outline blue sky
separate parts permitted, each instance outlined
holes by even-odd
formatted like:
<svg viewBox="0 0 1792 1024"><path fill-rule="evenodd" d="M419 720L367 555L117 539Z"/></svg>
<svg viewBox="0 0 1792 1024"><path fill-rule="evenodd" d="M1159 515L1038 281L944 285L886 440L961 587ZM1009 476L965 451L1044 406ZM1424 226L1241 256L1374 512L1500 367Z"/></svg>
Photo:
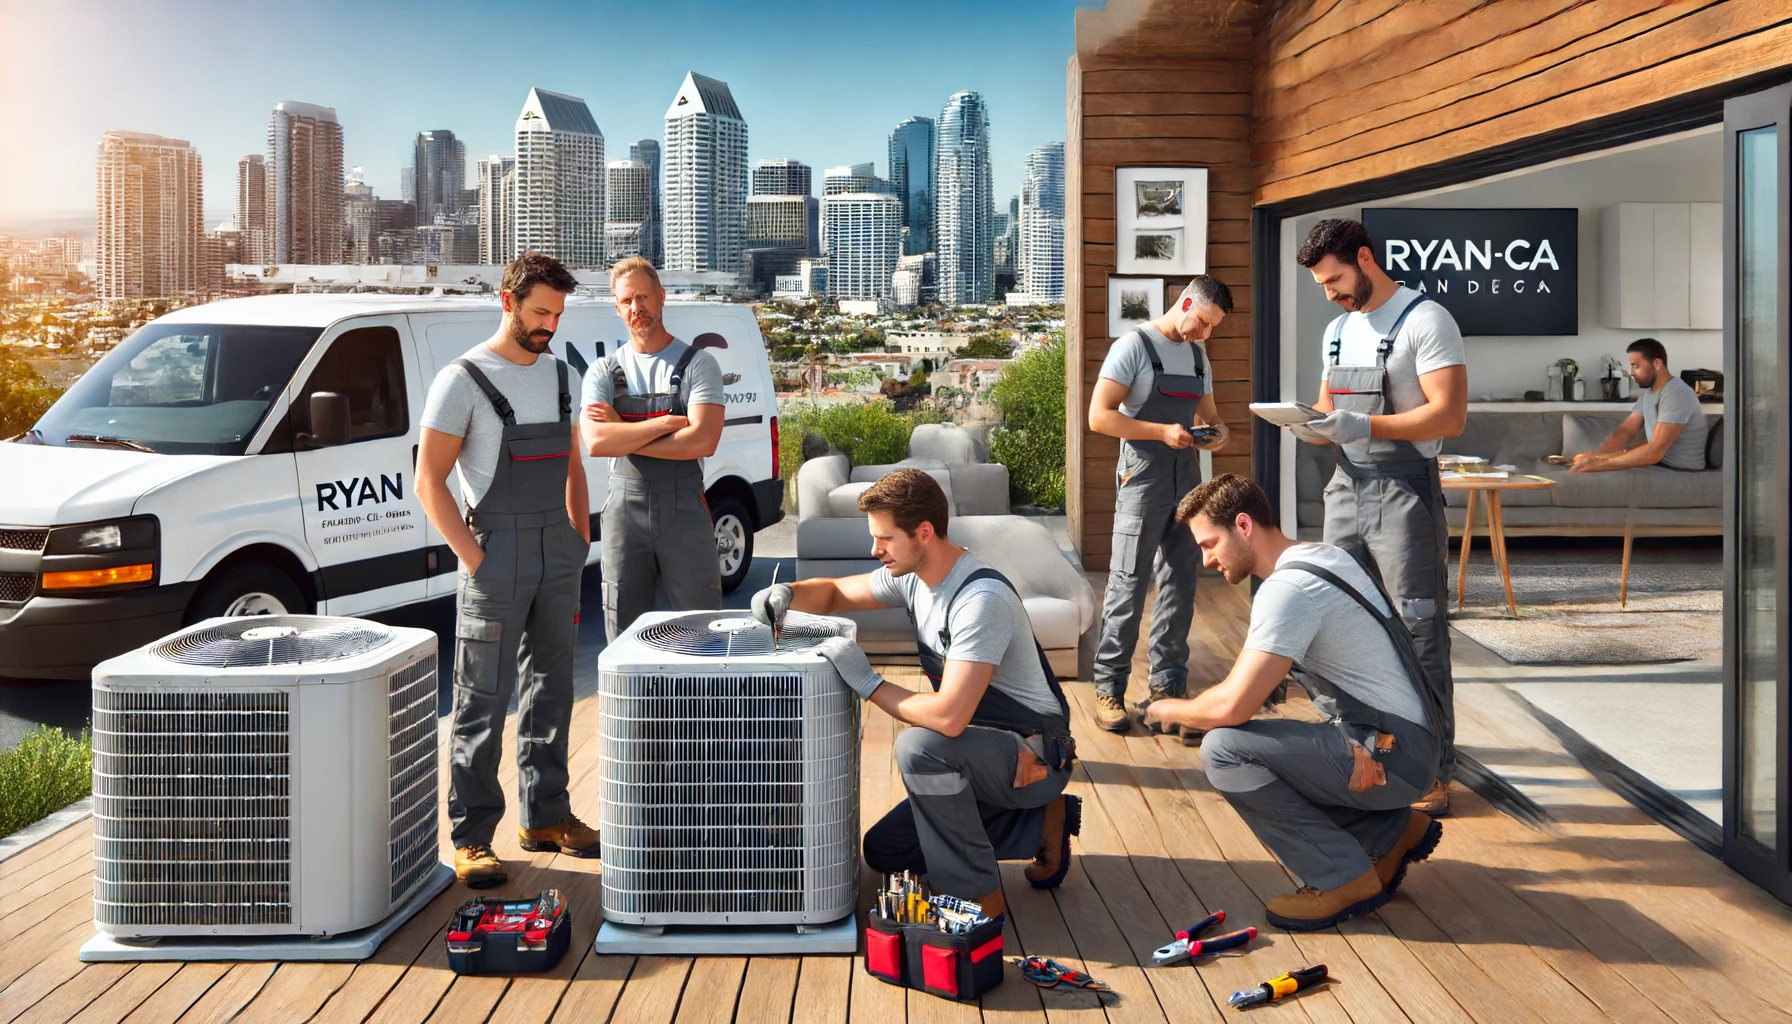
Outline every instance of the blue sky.
<svg viewBox="0 0 1792 1024"><path fill-rule="evenodd" d="M395 198L411 138L420 129L448 128L465 141L469 158L512 151L513 124L531 85L584 97L605 134L608 157L623 157L631 140L663 137L663 114L688 69L727 81L748 122L751 159L791 156L817 168L871 160L886 174L886 137L896 122L909 115L937 116L947 97L959 89L976 89L989 101L997 202L1018 190L1025 155L1033 146L1064 139L1065 66L1073 47L1073 0L898 0L894 2L787 0L550 3L387 0L306 0L278 5L257 0L0 0L0 229L25 217L92 211L95 151L101 132L119 128L188 139L204 158L207 223L233 212L235 163L245 153L262 152L272 104L288 99L334 106L345 129L345 164L363 166L378 195Z"/></svg>

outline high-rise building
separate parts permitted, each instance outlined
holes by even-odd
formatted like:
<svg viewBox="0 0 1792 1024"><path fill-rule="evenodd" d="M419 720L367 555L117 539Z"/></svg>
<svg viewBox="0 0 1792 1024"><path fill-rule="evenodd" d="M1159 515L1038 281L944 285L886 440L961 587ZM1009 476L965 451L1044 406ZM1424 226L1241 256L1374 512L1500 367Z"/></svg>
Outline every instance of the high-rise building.
<svg viewBox="0 0 1792 1024"><path fill-rule="evenodd" d="M949 97L938 123L935 189L935 250L939 261L940 301L948 306L988 302L993 292L993 190L989 146L989 119L983 98L975 91L961 91Z"/></svg>
<svg viewBox="0 0 1792 1024"><path fill-rule="evenodd" d="M1018 194L1010 197L1006 204L995 212L992 222L994 279L996 294L1004 294L1015 289L1017 278L1020 215Z"/></svg>
<svg viewBox="0 0 1792 1024"><path fill-rule="evenodd" d="M344 188L344 214L347 227L347 241L349 252L346 262L353 264L367 264L373 262L374 240L378 232L378 200L371 187L362 181L362 168L356 167L351 170Z"/></svg>
<svg viewBox="0 0 1792 1024"><path fill-rule="evenodd" d="M818 243L815 238L817 201L813 196L782 194L752 195L746 202L745 225L746 247L751 248L784 248L801 250L803 256L812 255Z"/></svg>
<svg viewBox="0 0 1792 1024"><path fill-rule="evenodd" d="M515 168L515 158L496 154L492 154L476 162L476 174L478 195L479 231L478 259L481 264L495 265L507 263L514 258L509 232L510 206L503 201L504 178Z"/></svg>
<svg viewBox="0 0 1792 1024"><path fill-rule="evenodd" d="M235 224L243 234L243 246L248 262L269 263L271 255L267 230L268 226L267 205L268 195L265 158L257 153L240 158L238 168Z"/></svg>
<svg viewBox="0 0 1792 1024"><path fill-rule="evenodd" d="M796 160L780 158L756 161L752 171L752 195L786 195L809 196L813 195L812 178L812 168Z"/></svg>
<svg viewBox="0 0 1792 1024"><path fill-rule="evenodd" d="M851 165L843 165L824 169L824 197L851 192L868 193L878 193L891 191L888 181L875 177L875 163L868 162Z"/></svg>
<svg viewBox="0 0 1792 1024"><path fill-rule="evenodd" d="M689 72L666 113L664 239L667 270L739 272L744 238L744 209L747 196L748 128L726 83Z"/></svg>
<svg viewBox="0 0 1792 1024"><path fill-rule="evenodd" d="M647 167L651 193L648 217L642 224L639 242L640 255L658 267L663 266L664 257L662 223L663 216L661 150L660 142L653 139L643 139L629 146L629 160L639 160Z"/></svg>
<svg viewBox="0 0 1792 1024"><path fill-rule="evenodd" d="M418 247L416 207L414 203L406 200L376 200L374 201L375 221L369 263L411 265L422 262Z"/></svg>
<svg viewBox="0 0 1792 1024"><path fill-rule="evenodd" d="M892 300L896 306L905 308L937 302L937 260L935 254L929 253L906 255L899 258L892 276Z"/></svg>
<svg viewBox="0 0 1792 1024"><path fill-rule="evenodd" d="M651 212L652 189L647 164L637 159L609 161L607 168L606 197L606 255L611 263L626 257L639 255L643 228Z"/></svg>
<svg viewBox="0 0 1792 1024"><path fill-rule="evenodd" d="M897 197L888 193L850 192L828 196L825 222L827 234L829 279L828 294L838 298L867 299L889 299L893 272L900 254L901 204Z"/></svg>
<svg viewBox="0 0 1792 1024"><path fill-rule="evenodd" d="M512 217L513 253L540 251L574 267L604 267L605 140L584 99L537 88L531 89L516 124L515 184Z"/></svg>
<svg viewBox="0 0 1792 1024"><path fill-rule="evenodd" d="M275 106L268 128L267 184L271 261L277 263L338 264L344 261L346 227L342 210L344 174L342 130L333 108L284 100Z"/></svg>
<svg viewBox="0 0 1792 1024"><path fill-rule="evenodd" d="M413 173L413 194L421 224L434 224L439 215L458 216L462 211L462 193L465 175L465 146L450 130L439 129L419 132L414 142Z"/></svg>
<svg viewBox="0 0 1792 1024"><path fill-rule="evenodd" d="M1027 156L1025 174L1019 200L1019 244L1015 251L1017 258L1017 282L1020 291L1039 301L1062 302L1064 294L1064 144L1055 142L1037 147Z"/></svg>
<svg viewBox="0 0 1792 1024"><path fill-rule="evenodd" d="M198 294L206 285L201 158L188 141L135 132L107 131L99 141L96 201L96 288L103 299L151 298Z"/></svg>
<svg viewBox="0 0 1792 1024"><path fill-rule="evenodd" d="M935 122L931 118L911 117L899 122L889 137L889 180L902 203L904 232L903 255L914 255L931 251L935 165Z"/></svg>
<svg viewBox="0 0 1792 1024"><path fill-rule="evenodd" d="M206 291L213 293L220 292L225 282L225 272L228 265L251 263L246 251L246 242L243 233L232 220L221 223L205 236L204 243L206 255Z"/></svg>
<svg viewBox="0 0 1792 1024"><path fill-rule="evenodd" d="M415 229L416 263L422 264L471 265L478 261L478 230L476 225L444 219L447 215L439 215L435 224L420 225Z"/></svg>

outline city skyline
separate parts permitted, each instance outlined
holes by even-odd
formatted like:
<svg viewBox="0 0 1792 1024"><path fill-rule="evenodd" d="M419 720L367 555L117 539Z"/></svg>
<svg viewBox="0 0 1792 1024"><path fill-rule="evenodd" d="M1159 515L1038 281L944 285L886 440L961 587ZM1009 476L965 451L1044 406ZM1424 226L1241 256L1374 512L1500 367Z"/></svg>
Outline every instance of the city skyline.
<svg viewBox="0 0 1792 1024"><path fill-rule="evenodd" d="M606 136L619 139L661 137L665 97L691 69L730 83L753 130L749 160L784 157L822 168L884 157L890 127L911 116L931 116L949 93L968 88L982 93L991 108L991 159L1003 192L1019 182L1027 154L1043 140L1063 137L1063 67L1071 49L1068 19L1039 18L1041 3L1009 0L968 9L944 3L911 4L895 10L869 5L851 17L908 33L929 32L935 42L902 79L833 103L792 103L800 95L840 96L829 81L858 64L853 52L828 44L826 27L837 6L782 0L744 11L718 4L687 4L648 12L606 3L589 9L539 7L543 21L558 26L533 47L541 60L491 60L485 34L458 32L453 26L479 15L473 5L432 5L425 20L401 2L368 10L325 2L318 13L297 21L219 4L119 4L87 0L45 12L7 3L7 32L0 48L0 139L33 138L37 158L0 169L0 231L37 219L91 214L94 176L93 140L110 129L186 138L206 159L206 225L232 217L238 159L263 150L267 110L286 98L336 108L344 137L344 165L366 167L366 182L382 199L401 195L399 177L420 131L451 130L469 154L509 152L517 98L536 86L586 97ZM224 88L203 76L143 76L130 73L161 40L177 53L208 41L257 47L257 89ZM465 75L423 91L380 88L363 70L389 63L391 48L400 44L467 69ZM677 46L622 46L593 62L588 49L592 37L660 32L688 24L694 12L705 12L710 27L701 33L680 32ZM67 80L50 66L48 40L72 32L92 43L80 82L50 95L49 83ZM767 62L754 57L773 44L786 53L795 36L804 60ZM281 38L282 48L266 49L268 37Z"/></svg>

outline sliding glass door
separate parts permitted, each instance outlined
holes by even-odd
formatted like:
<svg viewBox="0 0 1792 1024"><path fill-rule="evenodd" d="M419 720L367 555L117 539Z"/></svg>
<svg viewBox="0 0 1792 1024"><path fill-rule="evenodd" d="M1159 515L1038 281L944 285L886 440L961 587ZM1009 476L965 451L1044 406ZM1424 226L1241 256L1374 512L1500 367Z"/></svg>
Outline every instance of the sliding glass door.
<svg viewBox="0 0 1792 1024"><path fill-rule="evenodd" d="M1736 870L1792 903L1792 820L1789 816L1788 723L1792 716L1788 687L1788 508L1792 501L1788 475L1789 425L1788 293L1792 290L1792 260L1788 259L1789 208L1792 204L1792 84L1727 101L1725 108L1726 233L1725 238L1726 452L1725 717L1724 857Z"/></svg>

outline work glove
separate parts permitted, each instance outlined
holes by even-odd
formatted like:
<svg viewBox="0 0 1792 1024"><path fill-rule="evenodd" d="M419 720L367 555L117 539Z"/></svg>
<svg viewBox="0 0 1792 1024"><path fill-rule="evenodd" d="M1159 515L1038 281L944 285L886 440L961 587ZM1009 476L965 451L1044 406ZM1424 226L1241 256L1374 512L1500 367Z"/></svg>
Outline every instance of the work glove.
<svg viewBox="0 0 1792 1024"><path fill-rule="evenodd" d="M846 684L863 699L868 700L884 680L869 663L863 650L850 638L836 636L827 639L813 649L815 653L827 659L839 673Z"/></svg>
<svg viewBox="0 0 1792 1024"><path fill-rule="evenodd" d="M787 584L775 584L754 594L750 603L751 613L757 621L772 628L776 632L782 632L785 617L789 610L794 596L792 587Z"/></svg>
<svg viewBox="0 0 1792 1024"><path fill-rule="evenodd" d="M1371 435L1369 414L1340 410L1335 410L1323 418L1307 423L1306 427L1317 434L1339 444L1368 440Z"/></svg>

